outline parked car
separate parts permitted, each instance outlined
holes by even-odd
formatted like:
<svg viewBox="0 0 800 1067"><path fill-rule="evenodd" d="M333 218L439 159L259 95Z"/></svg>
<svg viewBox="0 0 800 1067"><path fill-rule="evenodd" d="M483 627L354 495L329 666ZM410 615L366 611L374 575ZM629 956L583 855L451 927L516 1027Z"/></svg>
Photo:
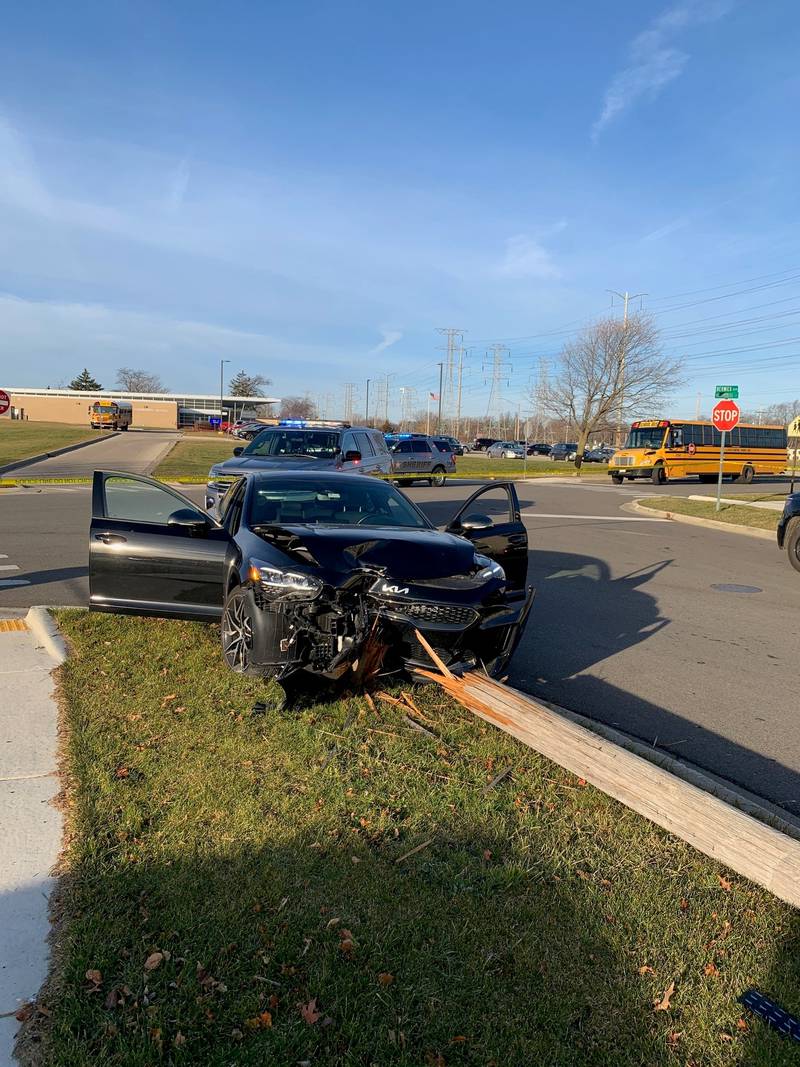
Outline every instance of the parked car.
<svg viewBox="0 0 800 1067"><path fill-rule="evenodd" d="M238 439L251 440L267 427L264 423L252 420L239 423L238 425L235 424L231 434Z"/></svg>
<svg viewBox="0 0 800 1067"><path fill-rule="evenodd" d="M487 450L487 455L491 458L524 458L525 454L525 450L523 446L516 442L506 441L504 442L498 442L490 446Z"/></svg>
<svg viewBox="0 0 800 1067"><path fill-rule="evenodd" d="M787 496L783 511L777 527L777 541L779 549L786 548L789 562L795 570L800 571L800 493L795 493Z"/></svg>
<svg viewBox="0 0 800 1067"><path fill-rule="evenodd" d="M551 451L551 446L544 442L535 442L527 446L527 455L536 455L549 456Z"/></svg>
<svg viewBox="0 0 800 1067"><path fill-rule="evenodd" d="M577 454L577 443L562 443L553 445L549 454L551 459L557 460L574 461Z"/></svg>
<svg viewBox="0 0 800 1067"><path fill-rule="evenodd" d="M476 437L473 443L472 449L475 451L486 451L492 445L498 442L498 439L487 437Z"/></svg>
<svg viewBox="0 0 800 1067"><path fill-rule="evenodd" d="M616 451L612 448L602 447L595 449L587 450L584 454L583 461L586 463L598 463L607 464Z"/></svg>
<svg viewBox="0 0 800 1067"><path fill-rule="evenodd" d="M390 452L392 472L397 485L410 485L417 480L426 480L430 486L441 486L445 484L446 476L456 474L456 462L454 452L441 450L431 438L423 434L410 433L387 435L385 440Z"/></svg>
<svg viewBox="0 0 800 1067"><path fill-rule="evenodd" d="M382 434L375 429L334 422L299 420L285 420L276 426L262 428L246 447L234 447L232 458L211 467L208 477L205 502L208 510L213 511L231 484L243 474L257 470L285 470L290 469L313 470L353 471L357 473L389 476L392 472L392 460Z"/></svg>
<svg viewBox="0 0 800 1067"><path fill-rule="evenodd" d="M457 439L451 436L433 435L432 439L437 446L442 451L452 451L456 456L464 455L466 450L464 445L460 443Z"/></svg>
<svg viewBox="0 0 800 1067"><path fill-rule="evenodd" d="M431 663L414 633L417 627L449 666L469 669L481 663L493 676L502 674L517 645L530 610L532 591L526 587L528 542L513 484L492 482L471 495L444 529L438 530L410 500L386 481L314 469L245 473L226 493L216 519L171 487L148 477L113 471L95 471L89 537L89 598L92 611L212 621L221 619L222 652L228 667L239 673L274 678L286 688L311 674L332 682L347 673L352 685L368 644L381 649L381 671L391 675ZM481 511L481 496L504 489L508 505L492 519Z"/></svg>

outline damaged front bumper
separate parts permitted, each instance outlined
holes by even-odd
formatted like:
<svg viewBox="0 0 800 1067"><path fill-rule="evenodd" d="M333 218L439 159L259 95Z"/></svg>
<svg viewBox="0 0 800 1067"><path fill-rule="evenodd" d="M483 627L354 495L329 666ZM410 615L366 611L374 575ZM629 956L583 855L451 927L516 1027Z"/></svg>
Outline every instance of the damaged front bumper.
<svg viewBox="0 0 800 1067"><path fill-rule="evenodd" d="M310 601L268 599L257 583L250 587L247 597L252 597L252 643L250 662L260 673L282 682L301 670L334 681L350 672L390 674L411 672L418 667L430 667L430 657L418 639L418 630L446 664L462 670L482 665L491 676L501 673L519 643L533 600L533 589L495 592L487 602L467 603L461 598L454 600L394 600L372 595L368 589L355 582L348 587L330 592Z"/></svg>

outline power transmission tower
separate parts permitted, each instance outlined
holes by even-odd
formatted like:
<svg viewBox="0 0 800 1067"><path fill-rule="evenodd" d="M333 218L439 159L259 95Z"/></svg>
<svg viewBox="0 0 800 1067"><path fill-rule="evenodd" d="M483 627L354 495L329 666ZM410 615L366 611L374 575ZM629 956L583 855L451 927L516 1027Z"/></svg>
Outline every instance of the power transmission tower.
<svg viewBox="0 0 800 1067"><path fill-rule="evenodd" d="M606 290L614 296L618 296L623 302L623 336L620 353L619 368L619 397L617 427L617 444L621 445L623 441L623 419L624 403L625 369L629 300L642 298L648 295L647 293L629 294L626 290L623 294L613 290Z"/></svg>
<svg viewBox="0 0 800 1067"><path fill-rule="evenodd" d="M417 392L416 388L408 386L404 386L399 388L400 396L400 415L401 429L407 428L408 424L412 421L416 410L417 402Z"/></svg>
<svg viewBox="0 0 800 1067"><path fill-rule="evenodd" d="M511 372L511 365L509 359L510 353L509 349L498 343L493 345L487 351L484 363L484 384L487 383L486 372L490 373L491 388L487 405L487 417L490 427L499 423L502 415L502 408L503 400L502 396L503 384L508 385Z"/></svg>
<svg viewBox="0 0 800 1067"><path fill-rule="evenodd" d="M353 416L354 396L356 387L355 383L348 382L344 384L344 421L349 422L353 422Z"/></svg>
<svg viewBox="0 0 800 1067"><path fill-rule="evenodd" d="M442 412L445 420L452 417L455 404L456 390L456 366L458 355L462 345L464 331L458 328L438 328L437 332L446 336L446 344L442 347L446 354L442 379Z"/></svg>
<svg viewBox="0 0 800 1067"><path fill-rule="evenodd" d="M546 400L549 390L549 361L547 357L540 357L538 365L538 372L536 381L533 391L533 406L535 421L535 434L537 438L541 438L543 434L543 425L545 421Z"/></svg>

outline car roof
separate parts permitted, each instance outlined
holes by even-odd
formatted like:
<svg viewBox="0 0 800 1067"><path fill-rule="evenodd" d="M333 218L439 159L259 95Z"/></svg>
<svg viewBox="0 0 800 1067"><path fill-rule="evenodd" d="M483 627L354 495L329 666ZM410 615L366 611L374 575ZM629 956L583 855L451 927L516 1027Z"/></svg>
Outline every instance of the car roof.
<svg viewBox="0 0 800 1067"><path fill-rule="evenodd" d="M383 481L379 479L365 479L363 474L353 474L335 471L315 470L271 470L253 470L242 473L242 477L254 481L275 483L288 482L306 482L310 484L335 484L350 483L364 486Z"/></svg>

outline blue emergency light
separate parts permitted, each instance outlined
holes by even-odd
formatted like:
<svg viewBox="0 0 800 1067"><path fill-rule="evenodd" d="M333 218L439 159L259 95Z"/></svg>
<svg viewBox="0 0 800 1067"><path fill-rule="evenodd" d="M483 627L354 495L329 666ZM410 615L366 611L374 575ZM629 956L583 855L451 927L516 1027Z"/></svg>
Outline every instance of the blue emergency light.
<svg viewBox="0 0 800 1067"><path fill-rule="evenodd" d="M281 420L278 425L280 426L296 428L305 428L307 424L306 420L300 419L289 419L287 420Z"/></svg>

